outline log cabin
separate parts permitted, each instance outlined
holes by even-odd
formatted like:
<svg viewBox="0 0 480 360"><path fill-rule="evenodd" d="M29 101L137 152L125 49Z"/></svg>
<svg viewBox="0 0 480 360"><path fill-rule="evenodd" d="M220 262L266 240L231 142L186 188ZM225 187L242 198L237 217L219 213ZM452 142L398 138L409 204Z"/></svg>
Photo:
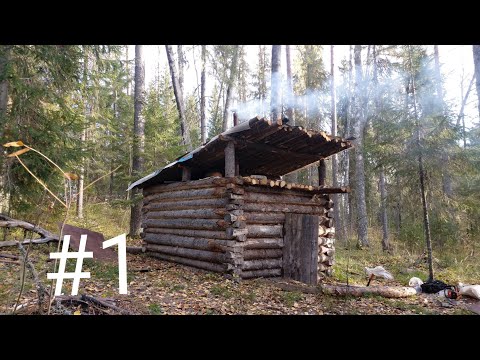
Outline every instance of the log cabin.
<svg viewBox="0 0 480 360"><path fill-rule="evenodd" d="M351 142L342 138L330 136L322 131L307 130L299 126L289 126L285 122L256 117L231 128L161 169L132 183L128 189L143 188L142 225L143 251L156 258L215 272L225 273L240 279L281 276L316 285L321 277L331 275L335 250L334 243L333 204L331 194L349 192L347 187L334 188L323 186L313 186L291 183L283 180L283 175L313 164L352 147Z"/></svg>

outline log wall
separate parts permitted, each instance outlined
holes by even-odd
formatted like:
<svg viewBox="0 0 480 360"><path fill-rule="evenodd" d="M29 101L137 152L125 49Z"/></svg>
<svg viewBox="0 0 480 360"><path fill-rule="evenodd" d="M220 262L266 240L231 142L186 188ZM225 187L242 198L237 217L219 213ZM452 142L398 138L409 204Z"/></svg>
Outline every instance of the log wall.
<svg viewBox="0 0 480 360"><path fill-rule="evenodd" d="M211 271L226 272L238 277L245 278L279 276L283 275L282 266L285 214L290 213L319 215L318 259L320 276L331 274L334 250L334 231L331 213L332 202L328 195L312 194L305 190L285 187L272 188L256 186L245 183L242 177L211 177L205 179L150 186L144 189L143 230L144 251L155 257Z"/></svg>
<svg viewBox="0 0 480 360"><path fill-rule="evenodd" d="M318 247L318 272L319 278L331 274L331 267L334 262L334 230L331 210L333 203L328 195L311 194L307 189L296 189L284 187L268 187L245 184L243 197L244 203L242 207L246 223L247 239L244 245L244 264L242 278L261 276L276 276L283 275L282 262L285 230L284 226L286 214L290 213L315 215L319 216Z"/></svg>

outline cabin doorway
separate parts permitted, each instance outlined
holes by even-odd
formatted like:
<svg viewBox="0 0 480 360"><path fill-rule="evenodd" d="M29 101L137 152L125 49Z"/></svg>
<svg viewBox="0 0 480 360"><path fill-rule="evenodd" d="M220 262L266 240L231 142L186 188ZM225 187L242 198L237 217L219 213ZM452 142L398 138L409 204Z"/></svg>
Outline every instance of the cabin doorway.
<svg viewBox="0 0 480 360"><path fill-rule="evenodd" d="M284 225L283 270L283 277L295 280L312 285L317 285L318 279L318 244L319 222L319 216L315 215L287 213Z"/></svg>

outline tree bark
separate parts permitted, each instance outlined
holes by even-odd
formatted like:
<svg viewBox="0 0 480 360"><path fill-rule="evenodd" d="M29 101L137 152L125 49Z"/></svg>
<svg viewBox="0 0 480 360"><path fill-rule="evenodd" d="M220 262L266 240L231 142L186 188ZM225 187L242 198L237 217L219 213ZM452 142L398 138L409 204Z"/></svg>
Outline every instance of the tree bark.
<svg viewBox="0 0 480 360"><path fill-rule="evenodd" d="M178 70L179 68L178 76L178 80L179 84L180 92L182 95L181 101L184 103L184 97L183 99L184 93L184 62L185 64L184 57L183 48L182 44L177 46L178 60Z"/></svg>
<svg viewBox="0 0 480 360"><path fill-rule="evenodd" d="M201 140L202 144L205 144L207 136L206 129L206 119L205 106L205 102L206 94L205 96L206 76L206 45L201 45L201 58L202 62L201 79L201 87L200 112L201 120L200 118L201 128Z"/></svg>
<svg viewBox="0 0 480 360"><path fill-rule="evenodd" d="M280 74L281 66L281 45L272 45L272 53L271 80L271 112L273 121L277 121L281 120L282 107L281 100L281 72Z"/></svg>
<svg viewBox="0 0 480 360"><path fill-rule="evenodd" d="M226 97L223 116L222 128L222 132L228 130L228 112L230 104L232 93L235 85L235 81L238 67L239 45L235 45L234 51L230 70L230 74L227 86Z"/></svg>
<svg viewBox="0 0 480 360"><path fill-rule="evenodd" d="M365 188L365 180L363 139L366 120L366 116L364 106L364 96L365 87L363 83L361 56L361 45L355 45L354 52L355 71L356 83L355 85L356 89L355 93L356 113L354 136L356 137L355 148L355 190L358 222L357 231L359 245L368 247L370 246L368 238L368 227Z"/></svg>
<svg viewBox="0 0 480 360"><path fill-rule="evenodd" d="M3 140L6 120L8 101L8 96L9 84L7 76L7 67L10 55L10 46L1 45L0 48L0 140ZM0 164L1 169L0 178L0 212L9 212L9 195L6 184L7 182L7 168L3 155ZM2 147L0 154L4 154L6 150Z"/></svg>
<svg viewBox="0 0 480 360"><path fill-rule="evenodd" d="M387 206L386 202L387 194L385 177L384 169L382 165L380 172L380 187L381 207L382 229L382 247L383 251L390 251L391 247L389 241L388 225Z"/></svg>
<svg viewBox="0 0 480 360"><path fill-rule="evenodd" d="M474 70L476 81L476 86L478 101L478 105L479 117L480 115L480 45L473 45L473 52L474 66Z"/></svg>
<svg viewBox="0 0 480 360"><path fill-rule="evenodd" d="M133 155L132 176L139 177L144 170L144 156L143 158L145 139L145 120L142 113L145 102L145 63L143 55L143 45L135 45L135 83L134 106L134 130ZM134 203L131 207L130 236L138 236L140 232L142 213L141 209L142 205L142 201L135 200L135 195L141 192L138 188L132 189L132 198Z"/></svg>
<svg viewBox="0 0 480 360"><path fill-rule="evenodd" d="M166 49L167 58L168 60L171 77L176 103L180 119L180 125L183 144L187 148L188 152L192 150L192 145L190 140L190 136L188 124L186 121L185 109L184 106L182 89L181 89L178 78L174 59L172 47L171 45L165 45Z"/></svg>

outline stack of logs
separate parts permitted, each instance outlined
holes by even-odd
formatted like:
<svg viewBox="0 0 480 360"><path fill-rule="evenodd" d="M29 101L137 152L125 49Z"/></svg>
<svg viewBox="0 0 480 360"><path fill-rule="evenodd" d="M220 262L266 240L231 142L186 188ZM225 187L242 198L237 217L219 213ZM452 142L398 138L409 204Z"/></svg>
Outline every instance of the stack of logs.
<svg viewBox="0 0 480 360"><path fill-rule="evenodd" d="M320 216L319 236L319 272L329 275L334 253L334 232L331 212L332 202L327 194L320 194L307 188L299 188L283 186L281 180L278 186L257 186L245 178L239 177L224 178L220 177L210 177L205 179L167 184L153 185L144 189L143 228L144 251L157 258L216 272L228 272L243 278L282 276L283 236L286 213L312 214Z"/></svg>
<svg viewBox="0 0 480 360"><path fill-rule="evenodd" d="M237 183L242 183L241 178L224 178L212 177L199 180L156 185L148 187L143 190L144 197L142 233L145 251L156 258L216 272L226 272L238 266L239 251L238 243L245 240L245 223L239 210L243 201L241 197L244 189L236 187Z"/></svg>

